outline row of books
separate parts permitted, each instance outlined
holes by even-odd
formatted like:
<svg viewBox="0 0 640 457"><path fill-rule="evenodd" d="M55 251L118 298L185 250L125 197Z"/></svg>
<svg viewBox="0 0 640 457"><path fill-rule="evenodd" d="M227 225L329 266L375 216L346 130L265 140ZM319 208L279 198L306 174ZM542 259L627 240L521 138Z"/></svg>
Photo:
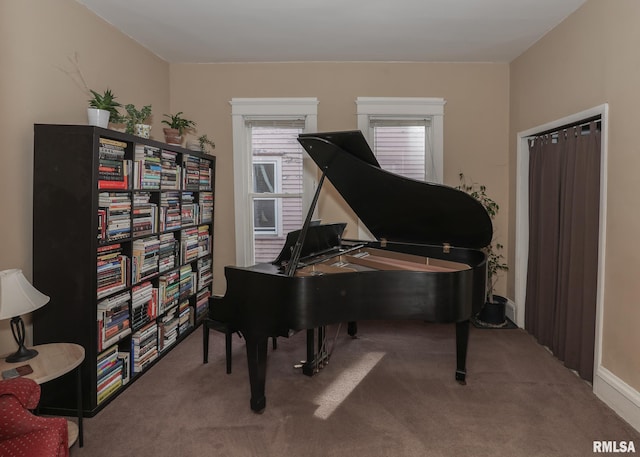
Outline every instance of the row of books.
<svg viewBox="0 0 640 457"><path fill-rule="evenodd" d="M166 272L174 269L177 265L177 260L179 245L174 232L170 232L159 235L160 246L159 249L159 258L158 260L160 273Z"/></svg>
<svg viewBox="0 0 640 457"><path fill-rule="evenodd" d="M120 190L129 189L131 183L135 189L171 189L204 190L212 188L212 172L210 160L186 154L181 157L175 152L148 145L136 144L133 153L133 161L125 158L127 146L127 142L99 137L99 152L98 189L116 189Z"/></svg>
<svg viewBox="0 0 640 457"><path fill-rule="evenodd" d="M131 299L131 295L130 291L126 291L111 296L99 302L97 306L98 340L98 352L116 343L121 339L131 333L130 307Z"/></svg>
<svg viewBox="0 0 640 457"><path fill-rule="evenodd" d="M211 253L211 238L208 225L201 225L197 227L192 227L181 230L180 245L180 259L183 264L191 262L199 258L207 255Z"/></svg>
<svg viewBox="0 0 640 457"><path fill-rule="evenodd" d="M208 310L208 306L209 300L211 293L209 288L206 288L199 291L196 296L196 302L195 311L196 321L198 321L206 315Z"/></svg>
<svg viewBox="0 0 640 457"><path fill-rule="evenodd" d="M97 237L99 241L110 241L167 231L176 230L182 227L205 223L211 223L213 216L213 194L209 191L200 196L202 202L196 202L193 192L186 192L181 197L180 192L161 192L160 199L160 210L157 204L151 201L151 194L147 192L137 192L133 194L133 201L128 193L104 192L99 193L98 212L98 228Z"/></svg>
<svg viewBox="0 0 640 457"><path fill-rule="evenodd" d="M154 287L150 281L146 281L131 288L132 294L131 310L132 326L135 331L136 330L144 326L150 322L154 322L158 314L158 289Z"/></svg>
<svg viewBox="0 0 640 457"><path fill-rule="evenodd" d="M212 171L209 160L185 154L183 157L182 170L182 189L187 190L207 190L212 189Z"/></svg>
<svg viewBox="0 0 640 457"><path fill-rule="evenodd" d="M197 264L197 289L199 290L204 288L209 285L213 283L213 276L212 261L211 257L203 257L198 259Z"/></svg>
<svg viewBox="0 0 640 457"><path fill-rule="evenodd" d="M97 356L97 404L101 403L112 395L121 387L127 384L130 378L130 357L128 351L119 352L117 345L113 345Z"/></svg>
<svg viewBox="0 0 640 457"><path fill-rule="evenodd" d="M98 240L116 240L130 237L131 233L131 199L129 195L125 193L107 192L100 192L98 198Z"/></svg>
<svg viewBox="0 0 640 457"><path fill-rule="evenodd" d="M133 236L140 236L155 233L157 233L158 205L151 201L151 194L148 192L137 192L133 194Z"/></svg>
<svg viewBox="0 0 640 457"><path fill-rule="evenodd" d="M98 168L98 189L128 189L129 185L129 178L131 166L131 161L125 159L126 142L99 137Z"/></svg>
<svg viewBox="0 0 640 457"><path fill-rule="evenodd" d="M117 244L102 246L97 249L97 280L98 284L97 291L97 299L101 298L126 288L128 283L127 279L129 271L129 260L127 256L123 254L122 247L118 242Z"/></svg>
<svg viewBox="0 0 640 457"><path fill-rule="evenodd" d="M176 303L174 307L168 310L158 323L158 343L159 351L161 352L167 349L177 341L179 334L178 327L179 329L179 307Z"/></svg>
<svg viewBox="0 0 640 457"><path fill-rule="evenodd" d="M174 270L173 271L163 274L159 277L159 287L158 285L159 293L159 313L161 314L173 306L177 305L180 298L180 270Z"/></svg>
<svg viewBox="0 0 640 457"><path fill-rule="evenodd" d="M187 301L182 301L179 306L178 311L178 331L180 335L192 328L195 324L195 316L192 308Z"/></svg>
<svg viewBox="0 0 640 457"><path fill-rule="evenodd" d="M138 283L159 273L159 259L160 241L158 237L149 237L140 239L134 240L132 244L132 284Z"/></svg>
<svg viewBox="0 0 640 457"><path fill-rule="evenodd" d="M132 372L133 374L142 372L149 364L157 358L158 354L158 325L155 320L148 323L133 334L131 340Z"/></svg>
<svg viewBox="0 0 640 457"><path fill-rule="evenodd" d="M133 169L133 182L134 188L141 189L160 189L162 169L161 160L161 152L160 148L140 144L135 145Z"/></svg>
<svg viewBox="0 0 640 457"><path fill-rule="evenodd" d="M175 189L196 190L206 190L212 188L212 172L209 160L187 154L183 155L182 165L178 164L178 154L174 152L147 145L137 144L134 149L133 172L133 186L137 189ZM182 182L177 178L182 177Z"/></svg>

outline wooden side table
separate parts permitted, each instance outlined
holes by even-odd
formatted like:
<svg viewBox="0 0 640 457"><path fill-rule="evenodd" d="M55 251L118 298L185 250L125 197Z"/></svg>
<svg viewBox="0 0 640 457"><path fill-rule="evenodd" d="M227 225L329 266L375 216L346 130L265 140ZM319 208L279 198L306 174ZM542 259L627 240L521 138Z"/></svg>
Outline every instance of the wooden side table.
<svg viewBox="0 0 640 457"><path fill-rule="evenodd" d="M5 359L0 359L0 372L23 365L29 364L34 372L23 377L32 379L39 384L43 384L59 377L75 369L77 372L77 392L78 424L68 420L68 439L70 448L79 438L79 447L83 446L82 402L81 375L81 365L85 356L85 351L83 347L79 345L71 343L51 343L33 346L32 348L38 351L38 355L28 361L12 363L7 363Z"/></svg>

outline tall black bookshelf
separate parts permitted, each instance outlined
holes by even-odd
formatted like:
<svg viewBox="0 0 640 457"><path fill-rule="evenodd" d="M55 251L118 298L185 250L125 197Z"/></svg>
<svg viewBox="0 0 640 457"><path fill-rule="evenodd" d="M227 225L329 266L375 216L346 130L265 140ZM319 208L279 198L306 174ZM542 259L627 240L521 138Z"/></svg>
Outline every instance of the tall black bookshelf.
<svg viewBox="0 0 640 457"><path fill-rule="evenodd" d="M52 299L33 314L33 343L73 342L85 347L85 359L81 367L83 416L91 417L147 372L150 367L195 329L206 315L208 299L212 292L215 156L103 128L88 126L35 124L34 129L33 229L33 285ZM74 375L67 375L42 386L41 411L50 414L77 415L77 395Z"/></svg>

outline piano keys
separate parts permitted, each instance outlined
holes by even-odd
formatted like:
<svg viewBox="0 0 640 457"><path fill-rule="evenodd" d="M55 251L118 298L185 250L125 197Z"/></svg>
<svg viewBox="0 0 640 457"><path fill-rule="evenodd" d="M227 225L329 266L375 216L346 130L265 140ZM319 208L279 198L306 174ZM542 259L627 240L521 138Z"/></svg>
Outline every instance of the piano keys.
<svg viewBox="0 0 640 457"><path fill-rule="evenodd" d="M328 178L376 239L372 240L343 240L344 223L311 226L311 216L320 191L319 185L303 227L289 234L283 250L274 262L245 267L227 266L225 270L227 289L223 298L210 300L210 318L231 324L245 337L251 392L250 406L254 412L262 412L266 406L267 338L277 336L287 336L296 331L313 329L336 323L373 319L416 319L439 323L451 323L456 325L456 362L455 379L464 384L466 377L466 359L470 317L479 311L484 302L486 286L486 257L482 248L489 244L493 231L490 217L479 202L462 191L445 186L408 179L382 170L360 131L300 134L299 141L322 171L322 180ZM310 374L313 342L308 339L306 374ZM350 326L350 333L355 333L355 326Z"/></svg>

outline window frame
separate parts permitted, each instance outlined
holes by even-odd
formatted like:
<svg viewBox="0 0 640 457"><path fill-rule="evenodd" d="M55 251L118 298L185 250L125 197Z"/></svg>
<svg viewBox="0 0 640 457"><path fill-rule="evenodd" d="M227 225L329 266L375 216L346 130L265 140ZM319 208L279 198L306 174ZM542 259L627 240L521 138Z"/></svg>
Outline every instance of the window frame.
<svg viewBox="0 0 640 457"><path fill-rule="evenodd" d="M236 238L236 266L249 266L253 263L254 255L254 245L253 208L251 204L251 194L253 189L250 132L246 124L246 120L251 118L278 119L304 119L305 123L304 132L309 133L317 132L317 110L318 100L314 97L301 97L297 98L233 98L230 102L232 109L233 149L234 189L234 214ZM303 152L303 210L308 209L317 183L317 174L316 170L307 154Z"/></svg>

